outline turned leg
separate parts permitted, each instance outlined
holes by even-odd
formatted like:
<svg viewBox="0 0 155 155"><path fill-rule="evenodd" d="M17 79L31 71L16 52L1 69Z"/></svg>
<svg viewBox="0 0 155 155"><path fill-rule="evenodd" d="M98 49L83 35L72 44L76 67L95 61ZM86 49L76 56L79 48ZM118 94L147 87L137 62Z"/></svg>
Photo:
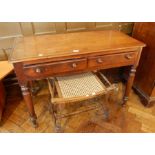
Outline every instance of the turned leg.
<svg viewBox="0 0 155 155"><path fill-rule="evenodd" d="M37 118L35 113L33 104L32 99L32 98L29 88L26 86L21 86L22 93L26 104L30 115L30 121L31 121L33 126L36 127L37 127Z"/></svg>
<svg viewBox="0 0 155 155"><path fill-rule="evenodd" d="M62 120L63 118L61 116L62 112L64 108L64 104L59 104L57 107L57 111L55 110L54 114L55 112L55 119L56 117L55 122L55 131L59 133L65 132L64 131L62 124ZM58 115L60 116L56 116L58 112L59 110L59 114Z"/></svg>
<svg viewBox="0 0 155 155"><path fill-rule="evenodd" d="M54 124L54 127L56 131L57 123L56 112L54 104L50 102L49 105L49 111L52 116Z"/></svg>
<svg viewBox="0 0 155 155"><path fill-rule="evenodd" d="M125 105L128 100L129 95L132 87L135 75L136 69L135 65L134 67L133 65L130 70L129 75L126 86L124 95L122 105Z"/></svg>
<svg viewBox="0 0 155 155"><path fill-rule="evenodd" d="M52 116L54 124L54 128L55 132L63 132L61 125L61 118L57 118L56 114L57 116L57 112L56 108L53 103L49 103L49 111ZM60 106L59 109L61 109ZM57 108L58 108L58 107L57 106Z"/></svg>

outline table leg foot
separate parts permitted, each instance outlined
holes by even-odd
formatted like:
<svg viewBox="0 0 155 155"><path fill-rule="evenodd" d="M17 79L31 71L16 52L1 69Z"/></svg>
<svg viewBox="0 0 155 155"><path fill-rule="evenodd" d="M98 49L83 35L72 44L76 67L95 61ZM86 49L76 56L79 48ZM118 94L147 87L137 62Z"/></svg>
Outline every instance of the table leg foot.
<svg viewBox="0 0 155 155"><path fill-rule="evenodd" d="M124 106L128 100L129 95L132 88L133 83L135 75L136 69L135 65L134 67L133 65L130 70L129 76L127 82L125 91L122 103L122 106Z"/></svg>
<svg viewBox="0 0 155 155"><path fill-rule="evenodd" d="M125 96L122 101L121 104L121 106L125 106L128 100L128 98L129 97Z"/></svg>
<svg viewBox="0 0 155 155"><path fill-rule="evenodd" d="M30 115L30 120L32 124L33 127L37 127L37 118L35 112L33 103L32 98L30 91L28 87L24 85L25 86L21 86L22 93L26 104Z"/></svg>
<svg viewBox="0 0 155 155"><path fill-rule="evenodd" d="M38 117L34 117L30 116L30 121L32 125L32 127L37 128L38 127L37 118Z"/></svg>

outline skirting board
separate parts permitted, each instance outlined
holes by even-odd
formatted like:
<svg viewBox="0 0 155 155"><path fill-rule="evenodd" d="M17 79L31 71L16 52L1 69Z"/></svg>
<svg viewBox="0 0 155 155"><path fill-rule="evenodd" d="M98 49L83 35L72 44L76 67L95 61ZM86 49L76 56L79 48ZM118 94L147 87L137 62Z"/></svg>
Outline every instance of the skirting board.
<svg viewBox="0 0 155 155"><path fill-rule="evenodd" d="M133 87L133 88L138 95L139 95L144 106L148 106L149 107L155 103L155 97L150 97L142 91L139 89L138 90L138 86L137 88L134 84Z"/></svg>

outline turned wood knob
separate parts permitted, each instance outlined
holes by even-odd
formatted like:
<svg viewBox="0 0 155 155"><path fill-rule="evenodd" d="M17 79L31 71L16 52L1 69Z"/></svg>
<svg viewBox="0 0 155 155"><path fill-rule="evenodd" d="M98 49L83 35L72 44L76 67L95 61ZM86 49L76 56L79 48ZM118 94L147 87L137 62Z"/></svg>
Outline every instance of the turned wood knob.
<svg viewBox="0 0 155 155"><path fill-rule="evenodd" d="M97 61L98 63L102 63L104 61L100 58L98 58Z"/></svg>
<svg viewBox="0 0 155 155"><path fill-rule="evenodd" d="M128 59L132 59L134 57L132 55L128 54L124 56L126 57L124 58Z"/></svg>
<svg viewBox="0 0 155 155"><path fill-rule="evenodd" d="M72 65L73 68L76 68L77 66L76 62L75 64L74 62Z"/></svg>
<svg viewBox="0 0 155 155"><path fill-rule="evenodd" d="M43 71L39 68L37 68L35 69L36 73L41 73Z"/></svg>

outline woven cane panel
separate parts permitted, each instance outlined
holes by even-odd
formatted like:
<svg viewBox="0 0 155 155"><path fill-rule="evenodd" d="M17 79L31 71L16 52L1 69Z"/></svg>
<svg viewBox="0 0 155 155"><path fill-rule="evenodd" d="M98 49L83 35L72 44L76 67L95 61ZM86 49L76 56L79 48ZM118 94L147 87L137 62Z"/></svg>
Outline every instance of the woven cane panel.
<svg viewBox="0 0 155 155"><path fill-rule="evenodd" d="M87 73L85 73L74 75L62 77L57 77L58 82L63 98L68 98L72 97L85 96L95 95L97 93L102 91L102 93L105 89L98 80L96 76L93 73L89 72Z"/></svg>

